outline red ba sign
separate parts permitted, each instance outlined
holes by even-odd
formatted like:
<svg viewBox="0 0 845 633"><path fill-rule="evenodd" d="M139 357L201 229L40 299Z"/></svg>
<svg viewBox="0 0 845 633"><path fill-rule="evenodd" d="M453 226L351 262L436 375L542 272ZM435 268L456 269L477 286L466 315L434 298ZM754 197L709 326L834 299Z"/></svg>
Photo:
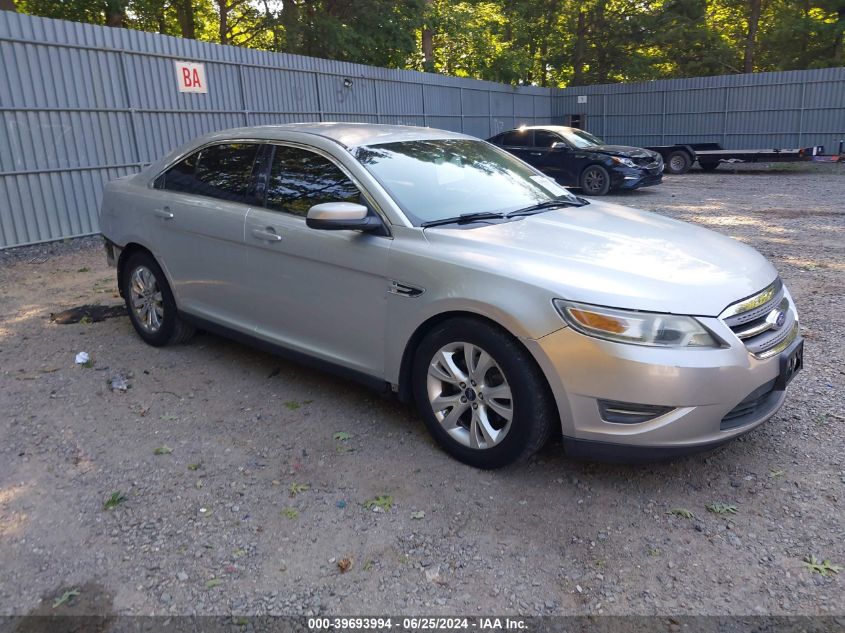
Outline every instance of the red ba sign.
<svg viewBox="0 0 845 633"><path fill-rule="evenodd" d="M180 92L201 93L207 93L207 85L204 64L184 61L174 61L176 71L178 88Z"/></svg>

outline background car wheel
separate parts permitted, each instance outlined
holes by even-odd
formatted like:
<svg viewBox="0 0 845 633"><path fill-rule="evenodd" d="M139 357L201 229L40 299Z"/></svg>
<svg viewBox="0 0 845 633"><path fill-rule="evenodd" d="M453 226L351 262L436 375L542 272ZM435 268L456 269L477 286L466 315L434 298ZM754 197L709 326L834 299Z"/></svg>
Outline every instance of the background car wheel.
<svg viewBox="0 0 845 633"><path fill-rule="evenodd" d="M139 251L131 255L123 267L121 279L122 291L131 321L136 331L143 340L152 346L161 346L186 342L194 333L196 329L179 318L173 295L163 272L154 259L149 253Z"/></svg>
<svg viewBox="0 0 845 633"><path fill-rule="evenodd" d="M430 433L447 452L461 461L479 468L490 469L528 458L546 443L557 421L553 400L544 377L527 351L509 334L484 322L470 319L451 319L436 326L420 343L415 354L412 378L415 401Z"/></svg>
<svg viewBox="0 0 845 633"><path fill-rule="evenodd" d="M610 176L606 169L598 165L590 165L582 173L580 179L580 186L584 193L588 195L598 196L607 194L610 188Z"/></svg>
<svg viewBox="0 0 845 633"><path fill-rule="evenodd" d="M701 162L699 159L699 165L702 170L708 172L716 170L719 166L720 162Z"/></svg>
<svg viewBox="0 0 845 633"><path fill-rule="evenodd" d="M683 174L687 172L691 165L691 158L689 154L682 150L675 150L668 155L666 161L666 171L672 174Z"/></svg>

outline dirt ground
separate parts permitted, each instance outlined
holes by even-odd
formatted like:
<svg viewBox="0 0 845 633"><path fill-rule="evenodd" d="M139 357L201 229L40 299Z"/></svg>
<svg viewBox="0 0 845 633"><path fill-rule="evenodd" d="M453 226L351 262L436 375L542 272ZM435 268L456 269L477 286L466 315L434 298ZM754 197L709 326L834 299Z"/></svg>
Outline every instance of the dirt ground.
<svg viewBox="0 0 845 633"><path fill-rule="evenodd" d="M50 313L87 303L118 304L114 275L93 240L0 252L0 614L57 613L70 609L126 614L815 614L845 615L845 572L814 573L803 561L808 556L845 568L845 344L845 166L805 166L670 175L661 186L608 199L694 222L752 244L774 262L798 303L806 345L806 368L792 384L786 406L765 426L717 451L661 464L635 467L572 462L553 444L528 464L491 473L474 470L447 457L429 439L420 420L407 407L348 382L207 334L182 347L158 349L143 345L125 317L63 326L50 321ZM127 392L111 391L108 381L120 374L129 379ZM73 363L79 351L90 353L92 367ZM714 502L731 506L720 514L706 509ZM114 492L116 507L103 508Z"/></svg>

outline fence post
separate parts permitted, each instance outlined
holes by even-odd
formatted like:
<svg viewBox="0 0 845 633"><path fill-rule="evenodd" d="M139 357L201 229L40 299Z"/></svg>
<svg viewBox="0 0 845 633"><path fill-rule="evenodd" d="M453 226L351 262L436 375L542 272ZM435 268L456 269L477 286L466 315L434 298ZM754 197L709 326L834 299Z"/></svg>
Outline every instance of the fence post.
<svg viewBox="0 0 845 633"><path fill-rule="evenodd" d="M128 81L128 73L124 51L120 49L119 54L121 69L121 79L126 105L129 110L129 116L134 160L140 166L144 163L141 159L136 120L136 109L132 103L131 94Z"/></svg>
<svg viewBox="0 0 845 633"><path fill-rule="evenodd" d="M320 91L320 81L319 83L320 74L315 71L314 76L317 102L318 118L321 123L323 120L323 114L322 101Z"/></svg>
<svg viewBox="0 0 845 633"><path fill-rule="evenodd" d="M722 143L722 147L727 149L728 123L728 115L729 93L729 86L725 86L724 109L723 122Z"/></svg>
<svg viewBox="0 0 845 633"><path fill-rule="evenodd" d="M798 137L798 148L802 148L803 126L804 118L805 104L806 82L802 82L801 87L801 103L799 116Z"/></svg>
<svg viewBox="0 0 845 633"><path fill-rule="evenodd" d="M237 65L238 71L239 86L241 101L241 108L243 112L244 118L244 126L249 126L249 112L246 106L246 99L244 83L243 72L243 67L240 63Z"/></svg>

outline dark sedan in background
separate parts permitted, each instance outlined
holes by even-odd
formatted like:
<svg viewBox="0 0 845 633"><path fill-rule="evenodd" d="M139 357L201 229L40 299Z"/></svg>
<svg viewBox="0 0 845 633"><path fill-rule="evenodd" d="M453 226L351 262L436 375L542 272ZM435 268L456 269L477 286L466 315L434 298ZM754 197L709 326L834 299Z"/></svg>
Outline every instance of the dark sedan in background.
<svg viewBox="0 0 845 633"><path fill-rule="evenodd" d="M580 129L562 126L527 126L498 134L488 140L551 176L565 186L580 187L586 195L606 195L611 190L628 190L659 184L662 180L664 166L662 158L657 152L640 148L604 144L602 140Z"/></svg>

